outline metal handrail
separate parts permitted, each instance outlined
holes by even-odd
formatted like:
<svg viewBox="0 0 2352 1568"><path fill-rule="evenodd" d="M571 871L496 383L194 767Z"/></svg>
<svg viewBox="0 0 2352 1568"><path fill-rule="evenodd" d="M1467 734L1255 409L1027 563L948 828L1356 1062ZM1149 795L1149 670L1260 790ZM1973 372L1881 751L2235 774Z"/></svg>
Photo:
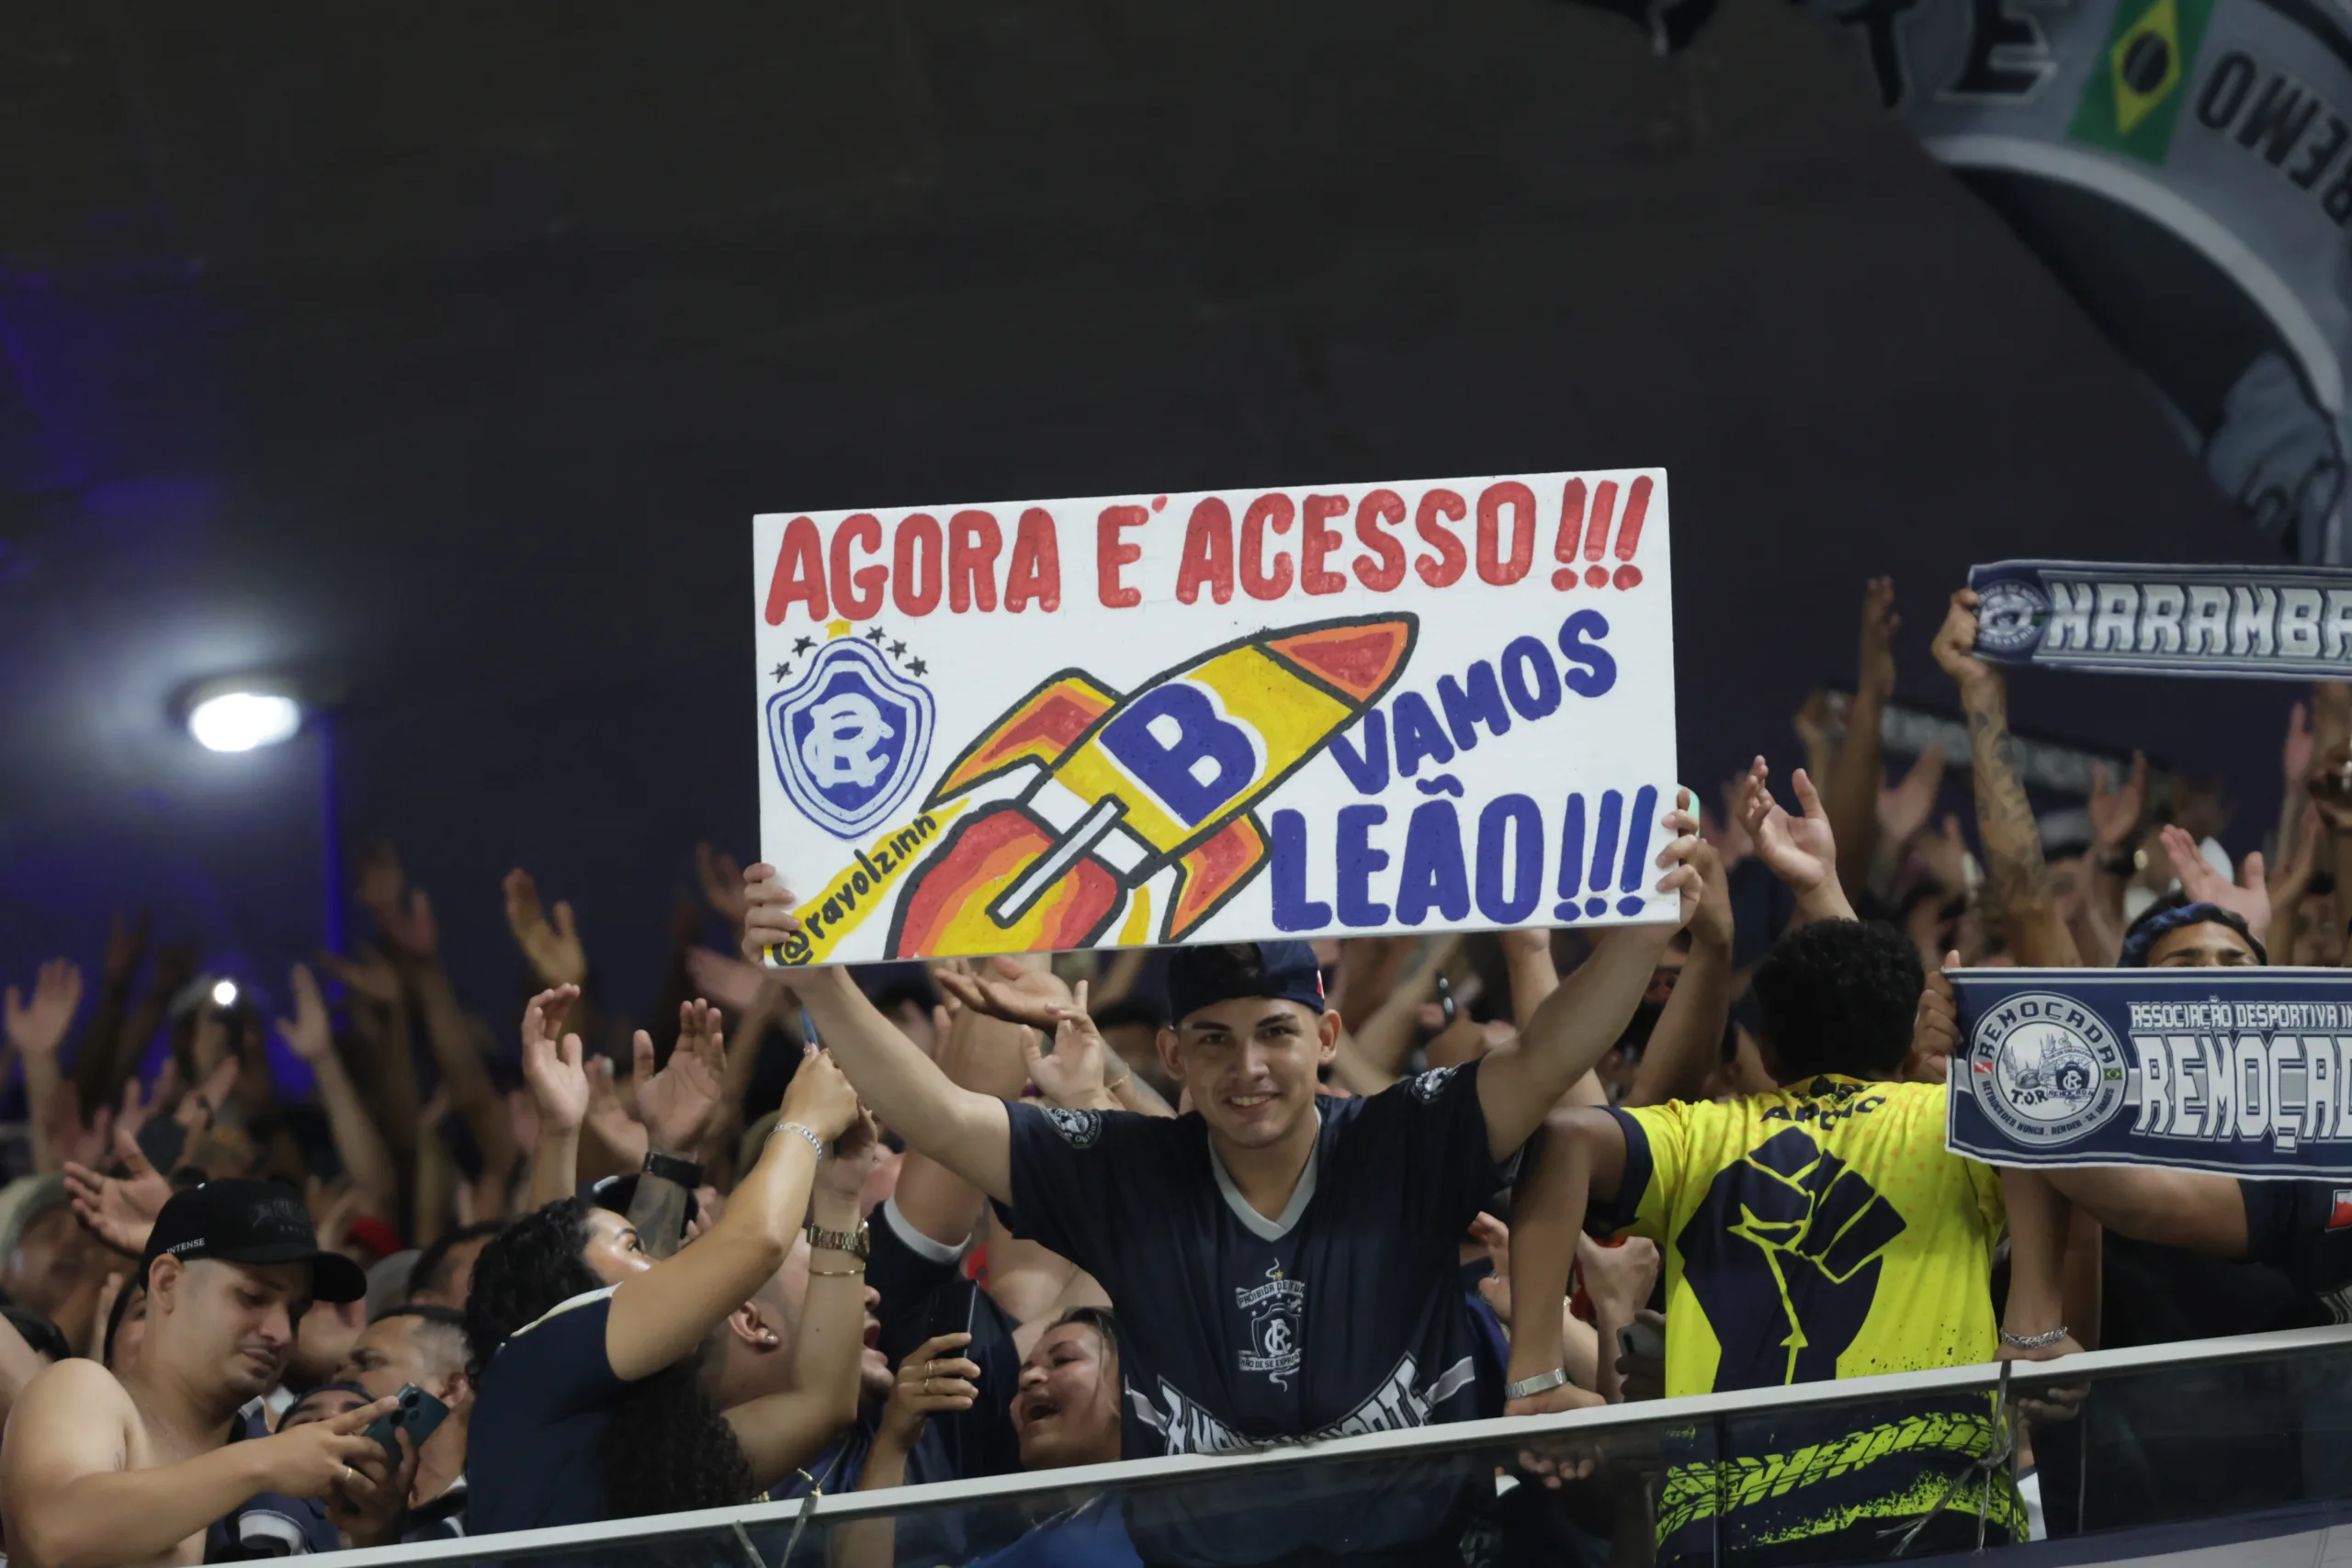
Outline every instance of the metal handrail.
<svg viewBox="0 0 2352 1568"><path fill-rule="evenodd" d="M1991 1391L2006 1364L1994 1362L1593 1407L1549 1415L1462 1422L1307 1442L1272 1443L1239 1452L1172 1456L886 1489L338 1553L338 1568L442 1562L494 1553L503 1555L731 1529L752 1568L766 1568L743 1529L787 1524L803 1516L816 1523L1062 1492L1164 1483L1199 1475L1292 1465L1313 1465L1516 1444L1561 1434L1593 1438L1630 1429L1691 1427L1712 1418L1889 1400L1921 1394ZM2014 1388L2066 1383L2163 1367L2218 1366L2299 1352L2352 1348L2352 1324L2076 1354L2054 1361L2007 1363Z"/></svg>

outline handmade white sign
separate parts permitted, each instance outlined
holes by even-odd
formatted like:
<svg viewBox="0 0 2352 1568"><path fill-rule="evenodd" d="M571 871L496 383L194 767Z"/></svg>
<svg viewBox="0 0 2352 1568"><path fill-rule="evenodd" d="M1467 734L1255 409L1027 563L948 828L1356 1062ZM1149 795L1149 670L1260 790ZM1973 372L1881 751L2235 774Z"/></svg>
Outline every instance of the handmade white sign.
<svg viewBox="0 0 2352 1568"><path fill-rule="evenodd" d="M1650 469L765 516L753 521L763 855L782 869L808 931L770 958L787 964L1669 918L1650 889L1677 774L1667 476Z"/></svg>

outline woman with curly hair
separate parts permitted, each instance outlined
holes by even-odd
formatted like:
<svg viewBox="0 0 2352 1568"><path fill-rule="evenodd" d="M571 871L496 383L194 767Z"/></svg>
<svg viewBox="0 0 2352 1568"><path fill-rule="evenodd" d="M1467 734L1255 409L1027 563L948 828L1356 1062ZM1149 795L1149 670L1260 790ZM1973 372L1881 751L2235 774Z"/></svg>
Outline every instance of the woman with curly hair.
<svg viewBox="0 0 2352 1568"><path fill-rule="evenodd" d="M673 1257L655 1261L623 1216L566 1198L503 1229L477 1259L464 1315L471 1377L478 1392L469 1438L469 1533L481 1534L744 1503L813 1452L856 1415L865 1302L862 1249L854 1256L858 1184L875 1156L874 1126L829 1055L812 1054L802 1061L763 1154L708 1230ZM711 1333L779 1269L809 1213L812 1185L819 1192L811 1274L792 1392L719 1412L700 1376ZM576 1035L562 1047L576 1064Z"/></svg>

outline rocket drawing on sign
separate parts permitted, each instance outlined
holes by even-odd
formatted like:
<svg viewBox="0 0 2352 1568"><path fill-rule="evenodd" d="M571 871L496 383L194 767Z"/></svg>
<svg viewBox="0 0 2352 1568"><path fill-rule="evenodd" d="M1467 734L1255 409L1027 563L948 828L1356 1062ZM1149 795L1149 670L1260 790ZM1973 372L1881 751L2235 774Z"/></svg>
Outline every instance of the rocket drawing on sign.
<svg viewBox="0 0 2352 1568"><path fill-rule="evenodd" d="M1418 633L1418 617L1398 612L1271 629L1207 651L1121 695L1080 670L1062 671L1020 700L955 761L923 806L928 811L1019 769L1036 774L1018 796L985 807L956 823L916 871L894 914L889 951L899 955L1069 950L1096 942L1133 903L1120 942L1181 942L1244 886L1266 861L1269 842L1253 807L1374 704L1404 669ZM1156 934L1152 929L1149 883L1174 868Z"/></svg>

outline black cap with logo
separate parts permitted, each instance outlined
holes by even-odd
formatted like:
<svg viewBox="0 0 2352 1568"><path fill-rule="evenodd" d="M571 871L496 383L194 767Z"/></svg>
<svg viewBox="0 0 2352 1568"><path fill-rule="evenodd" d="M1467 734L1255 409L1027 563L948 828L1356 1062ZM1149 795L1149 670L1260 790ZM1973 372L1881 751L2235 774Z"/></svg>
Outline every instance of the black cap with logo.
<svg viewBox="0 0 2352 1568"><path fill-rule="evenodd" d="M314 1300L342 1303L365 1298L367 1275L355 1261L340 1254L322 1250L300 1196L282 1182L225 1179L175 1192L157 1216L141 1263L140 1279L144 1280L154 1258L167 1254L186 1260L203 1258L256 1266L303 1263L312 1265Z"/></svg>
<svg viewBox="0 0 2352 1568"><path fill-rule="evenodd" d="M1192 1012L1219 1002L1244 998L1290 1000L1319 1013L1325 1010L1325 994L1313 949L1304 942L1271 942L1178 948L1170 958L1168 977L1170 1015L1180 1025Z"/></svg>

